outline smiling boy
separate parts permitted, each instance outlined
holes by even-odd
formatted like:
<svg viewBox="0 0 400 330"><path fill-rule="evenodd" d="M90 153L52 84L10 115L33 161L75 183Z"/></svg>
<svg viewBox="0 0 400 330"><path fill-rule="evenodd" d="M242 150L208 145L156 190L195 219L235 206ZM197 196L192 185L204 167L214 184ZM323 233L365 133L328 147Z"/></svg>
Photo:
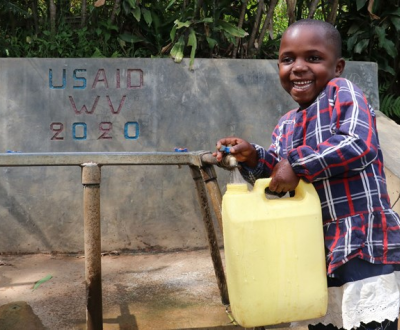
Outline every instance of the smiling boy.
<svg viewBox="0 0 400 330"><path fill-rule="evenodd" d="M280 46L278 63L281 85L300 106L290 111L280 119L272 134L272 142L268 150L237 137L222 138L217 143L217 150L214 154L218 161L222 159L221 145L232 145L230 151L240 163L242 176L251 183L261 177L272 177L269 189L277 193L293 191L301 179L313 184L320 198L326 251L329 300L327 316L309 322L309 329L376 329L397 330L397 320L399 312L400 292L396 277L400 262L400 218L392 209L387 191L382 154L377 134L375 114L361 90L348 80L340 77L346 64L341 55L341 38L337 30L326 22L306 19L292 24L284 33Z"/></svg>

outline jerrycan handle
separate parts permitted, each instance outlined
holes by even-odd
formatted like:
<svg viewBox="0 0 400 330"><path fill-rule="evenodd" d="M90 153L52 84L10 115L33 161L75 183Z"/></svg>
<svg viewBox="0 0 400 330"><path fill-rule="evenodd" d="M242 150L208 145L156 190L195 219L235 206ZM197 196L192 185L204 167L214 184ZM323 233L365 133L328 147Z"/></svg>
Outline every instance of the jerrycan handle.
<svg viewBox="0 0 400 330"><path fill-rule="evenodd" d="M308 197L306 196L312 196L316 195L317 197L317 194L313 185L309 183L307 183L300 179L298 186L295 189L295 196L290 198L301 200ZM262 179L257 179L254 185L253 192L254 192L265 197L265 189L270 186L269 185L272 179L270 178L266 178Z"/></svg>

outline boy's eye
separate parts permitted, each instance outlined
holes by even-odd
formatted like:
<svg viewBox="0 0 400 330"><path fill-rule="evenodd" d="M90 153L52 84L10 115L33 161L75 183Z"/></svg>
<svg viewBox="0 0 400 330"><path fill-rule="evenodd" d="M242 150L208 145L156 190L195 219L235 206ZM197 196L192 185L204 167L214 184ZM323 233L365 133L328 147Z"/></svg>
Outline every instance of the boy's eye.
<svg viewBox="0 0 400 330"><path fill-rule="evenodd" d="M285 58L281 58L280 61L282 63L292 63L293 61L293 59L289 57L283 57Z"/></svg>
<svg viewBox="0 0 400 330"><path fill-rule="evenodd" d="M310 62L317 62L321 60L322 59L318 56L310 56L309 59Z"/></svg>

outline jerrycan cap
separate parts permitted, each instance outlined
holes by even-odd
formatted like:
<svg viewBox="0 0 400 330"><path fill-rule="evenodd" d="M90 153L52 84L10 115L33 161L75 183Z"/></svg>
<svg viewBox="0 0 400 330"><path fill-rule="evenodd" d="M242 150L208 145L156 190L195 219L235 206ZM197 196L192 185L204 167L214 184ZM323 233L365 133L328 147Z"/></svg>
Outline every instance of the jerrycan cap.
<svg viewBox="0 0 400 330"><path fill-rule="evenodd" d="M231 194L239 193L248 192L248 188L246 183L229 183L231 184L227 184L227 193Z"/></svg>

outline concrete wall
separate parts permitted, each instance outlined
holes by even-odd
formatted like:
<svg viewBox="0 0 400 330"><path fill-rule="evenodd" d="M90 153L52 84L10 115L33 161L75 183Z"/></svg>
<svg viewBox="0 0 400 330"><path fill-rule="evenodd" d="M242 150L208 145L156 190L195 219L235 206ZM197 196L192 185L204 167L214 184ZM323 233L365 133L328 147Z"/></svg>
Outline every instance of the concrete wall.
<svg viewBox="0 0 400 330"><path fill-rule="evenodd" d="M395 211L400 214L400 192L400 155L399 151L400 147L400 126L388 118L383 113L377 112L377 123L380 141L384 158L387 183L389 195Z"/></svg>
<svg viewBox="0 0 400 330"><path fill-rule="evenodd" d="M288 110L296 106L279 84L276 61L258 60L222 60L196 59L193 72L188 69L188 60L178 65L169 59L0 59L0 112L2 119L0 134L0 152L11 150L24 152L115 151L173 151L175 147L185 147L192 151L213 149L218 138L228 135L236 135L263 145L269 145L271 132L278 118ZM166 250L199 248L207 245L194 185L188 168L173 166L115 166L102 168L101 202L102 240L103 250L125 249L130 250ZM60 167L18 168L1 168L0 189L0 252L74 252L83 250L83 222L81 172L79 167ZM345 75L365 90L375 109L379 107L378 97L377 68L374 63L347 63ZM228 173L217 167L221 190L225 190Z"/></svg>

